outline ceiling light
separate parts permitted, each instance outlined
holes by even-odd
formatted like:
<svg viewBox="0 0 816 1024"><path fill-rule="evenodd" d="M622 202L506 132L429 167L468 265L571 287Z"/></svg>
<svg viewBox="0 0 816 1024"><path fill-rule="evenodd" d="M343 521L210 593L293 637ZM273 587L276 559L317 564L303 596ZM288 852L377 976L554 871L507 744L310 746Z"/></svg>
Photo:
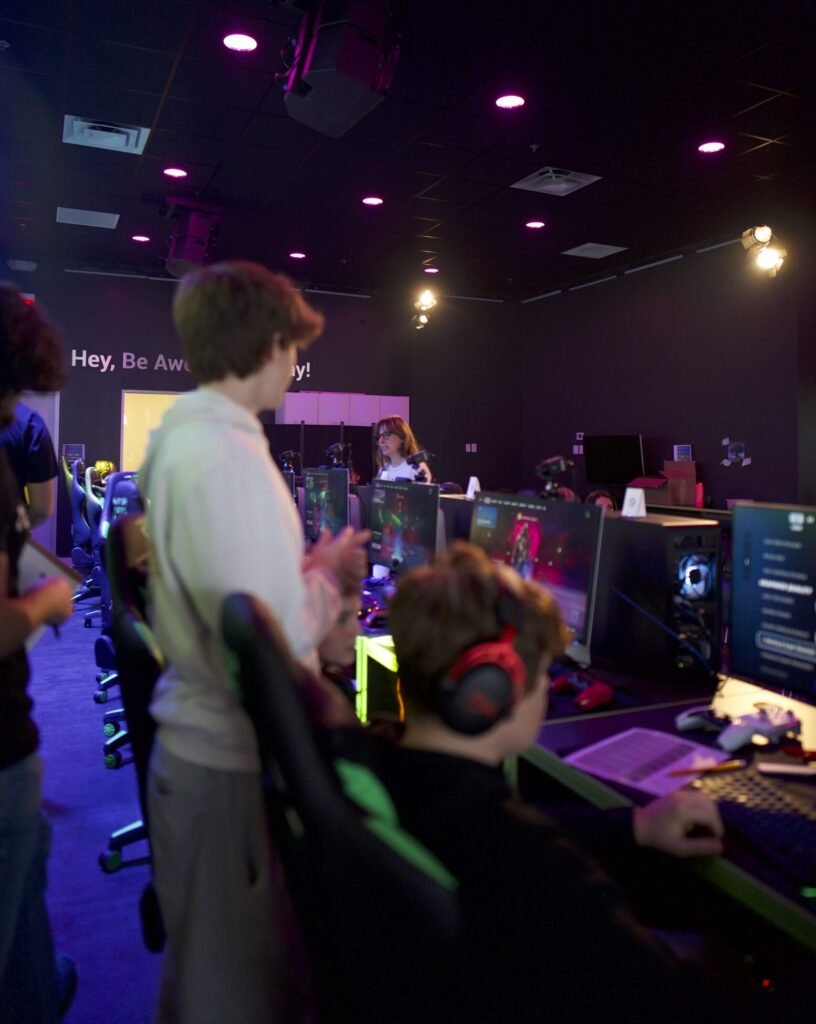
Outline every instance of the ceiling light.
<svg viewBox="0 0 816 1024"><path fill-rule="evenodd" d="M523 106L525 102L524 98L518 95L509 94L498 97L495 102L496 106L502 109L514 109Z"/></svg>
<svg viewBox="0 0 816 1024"><path fill-rule="evenodd" d="M148 243L150 240L149 236L143 235L133 235L132 238L133 241L139 243Z"/></svg>
<svg viewBox="0 0 816 1024"><path fill-rule="evenodd" d="M227 48L237 52L249 52L254 51L257 47L257 41L252 37L248 35L239 33L235 33L226 36L223 40L223 43Z"/></svg>
<svg viewBox="0 0 816 1024"><path fill-rule="evenodd" d="M716 141L712 140L704 143L698 146L698 152L705 154L710 154L720 152L725 149L725 144L720 141Z"/></svg>
<svg viewBox="0 0 816 1024"><path fill-rule="evenodd" d="M741 240L743 246L746 250L750 250L756 245L765 245L771 241L773 234L771 227L767 225L762 225L747 229L742 233Z"/></svg>
<svg viewBox="0 0 816 1024"><path fill-rule="evenodd" d="M11 258L6 260L6 266L13 271L22 272L34 272L37 268L37 263L29 260Z"/></svg>
<svg viewBox="0 0 816 1024"><path fill-rule="evenodd" d="M381 205L385 202L381 197L375 196L367 196L362 199L362 204L370 206L377 206Z"/></svg>
<svg viewBox="0 0 816 1024"><path fill-rule="evenodd" d="M439 272L439 268L429 266L424 268L424 273L429 274L436 274Z"/></svg>
<svg viewBox="0 0 816 1024"><path fill-rule="evenodd" d="M526 227L532 229L540 229L545 227L545 222L538 220L533 220L526 222Z"/></svg>
<svg viewBox="0 0 816 1024"><path fill-rule="evenodd" d="M418 330L424 329L429 323L429 319L428 314L416 314L412 319L411 322L415 329Z"/></svg>
<svg viewBox="0 0 816 1024"><path fill-rule="evenodd" d="M425 312L433 308L437 305L437 301L431 291L426 289L420 293L416 302L415 303L415 308L421 312Z"/></svg>
<svg viewBox="0 0 816 1024"><path fill-rule="evenodd" d="M306 254L302 252L297 251L289 252L289 257L293 259L306 259Z"/></svg>
<svg viewBox="0 0 816 1024"><path fill-rule="evenodd" d="M781 267L787 254L785 250L775 246L768 245L766 246L761 246L756 253L755 259L756 265L759 269L769 273L769 276L775 276L777 272Z"/></svg>
<svg viewBox="0 0 816 1024"><path fill-rule="evenodd" d="M169 177L179 179L187 176L187 171L176 167L168 167L163 170L163 174Z"/></svg>

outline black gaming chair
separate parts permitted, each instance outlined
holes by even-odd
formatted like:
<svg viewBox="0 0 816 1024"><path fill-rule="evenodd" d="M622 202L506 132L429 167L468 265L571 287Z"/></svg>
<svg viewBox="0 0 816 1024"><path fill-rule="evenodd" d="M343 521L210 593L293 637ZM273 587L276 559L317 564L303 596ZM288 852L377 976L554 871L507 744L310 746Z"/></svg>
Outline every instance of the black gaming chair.
<svg viewBox="0 0 816 1024"><path fill-rule="evenodd" d="M73 566L78 572L89 574L93 567L93 556L91 548L91 532L86 516L85 491L82 482L83 464L78 460L69 466L64 456L61 459L61 465L68 493L71 512L71 558ZM82 585L71 599L75 602L99 595L99 588L88 574Z"/></svg>
<svg viewBox="0 0 816 1024"><path fill-rule="evenodd" d="M113 610L110 631L119 667L119 679L129 742L136 772L141 818L111 834L107 849L99 855L100 868L110 874L123 865L122 851L129 844L148 839L146 790L148 768L156 727L149 711L154 686L163 668L163 659L145 617L147 581L147 542L144 530L144 514L126 514L112 522L106 541L106 555ZM148 950L159 951L163 943L163 931L152 882L145 887L140 904L144 939Z"/></svg>
<svg viewBox="0 0 816 1024"><path fill-rule="evenodd" d="M222 619L223 635L233 672L257 735L264 775L264 785L271 839L284 864L288 886L308 950L320 1024L356 1022L402 1024L448 1020L449 973L457 945L459 922L456 883L431 853L400 828L386 790L362 764L332 756L332 735L316 729L307 710L316 684L290 657L277 625L261 601L249 595L233 594L225 601Z"/></svg>

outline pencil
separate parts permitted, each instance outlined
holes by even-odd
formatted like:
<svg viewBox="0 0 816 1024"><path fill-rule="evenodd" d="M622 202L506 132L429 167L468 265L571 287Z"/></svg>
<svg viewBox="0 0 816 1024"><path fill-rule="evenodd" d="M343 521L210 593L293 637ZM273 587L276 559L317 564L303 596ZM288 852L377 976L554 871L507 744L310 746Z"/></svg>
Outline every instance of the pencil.
<svg viewBox="0 0 816 1024"><path fill-rule="evenodd" d="M747 762L742 759L732 759L720 763L694 768L688 768L675 770L668 773L669 776L674 777L689 775L706 774L731 771L740 769L747 766Z"/></svg>

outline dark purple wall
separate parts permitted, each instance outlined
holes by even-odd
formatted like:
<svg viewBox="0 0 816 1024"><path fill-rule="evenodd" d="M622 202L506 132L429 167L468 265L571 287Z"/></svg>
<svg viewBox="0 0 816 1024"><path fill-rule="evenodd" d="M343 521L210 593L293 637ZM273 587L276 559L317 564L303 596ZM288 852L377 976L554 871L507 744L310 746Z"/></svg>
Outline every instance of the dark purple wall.
<svg viewBox="0 0 816 1024"><path fill-rule="evenodd" d="M647 454L647 472L659 470L672 455L672 443L692 443L700 479L714 506L723 507L727 498L797 501L797 311L794 276L762 277L750 271L740 245L732 245L522 307L522 459L528 467L545 455L572 451L576 433L642 433ZM724 437L744 442L753 462L748 468L722 467ZM582 459L576 458L579 482Z"/></svg>

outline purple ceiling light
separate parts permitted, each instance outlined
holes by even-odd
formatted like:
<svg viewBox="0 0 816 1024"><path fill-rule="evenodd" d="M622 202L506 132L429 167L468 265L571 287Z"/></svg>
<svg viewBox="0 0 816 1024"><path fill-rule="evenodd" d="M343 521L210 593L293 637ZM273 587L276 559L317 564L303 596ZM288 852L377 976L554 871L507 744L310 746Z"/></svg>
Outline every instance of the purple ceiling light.
<svg viewBox="0 0 816 1024"><path fill-rule="evenodd" d="M545 222L538 220L531 220L526 222L525 226L530 229L541 229L545 227Z"/></svg>
<svg viewBox="0 0 816 1024"><path fill-rule="evenodd" d="M149 236L136 234L132 236L132 241L139 243L148 243L150 240Z"/></svg>
<svg viewBox="0 0 816 1024"><path fill-rule="evenodd" d="M289 252L289 257L293 259L306 259L306 254L302 252L297 251Z"/></svg>
<svg viewBox="0 0 816 1024"><path fill-rule="evenodd" d="M187 171L181 168L175 167L168 167L163 170L163 174L166 176L177 179L187 177Z"/></svg>
<svg viewBox="0 0 816 1024"><path fill-rule="evenodd" d="M369 206L378 206L383 205L384 201L381 197L377 196L367 196L362 199L362 204Z"/></svg>
<svg viewBox="0 0 816 1024"><path fill-rule="evenodd" d="M257 41L252 37L248 35L239 33L234 33L226 36L223 40L223 43L227 48L237 52L249 52L254 51L257 47Z"/></svg>
<svg viewBox="0 0 816 1024"><path fill-rule="evenodd" d="M423 268L426 274L436 274L439 272L439 268L435 267L428 266Z"/></svg>
<svg viewBox="0 0 816 1024"><path fill-rule="evenodd" d="M502 109L514 109L523 106L525 102L524 98L518 95L512 94L507 94L497 98L495 102L498 107Z"/></svg>
<svg viewBox="0 0 816 1024"><path fill-rule="evenodd" d="M703 143L698 146L698 151L704 154L710 154L720 152L725 148L725 144L720 141L712 141L714 140Z"/></svg>

